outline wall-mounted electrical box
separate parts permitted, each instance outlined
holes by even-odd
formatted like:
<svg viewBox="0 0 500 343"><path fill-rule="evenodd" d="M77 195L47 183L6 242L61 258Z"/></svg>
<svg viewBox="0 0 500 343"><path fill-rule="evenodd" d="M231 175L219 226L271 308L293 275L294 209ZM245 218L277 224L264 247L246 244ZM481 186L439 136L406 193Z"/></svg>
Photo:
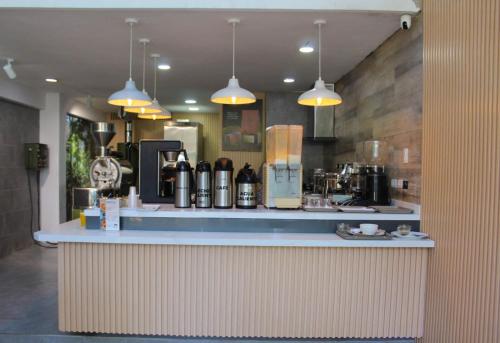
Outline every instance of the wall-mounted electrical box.
<svg viewBox="0 0 500 343"><path fill-rule="evenodd" d="M48 147L46 144L34 143L25 143L24 146L25 161L25 165L26 169L35 170L39 170L48 167Z"/></svg>

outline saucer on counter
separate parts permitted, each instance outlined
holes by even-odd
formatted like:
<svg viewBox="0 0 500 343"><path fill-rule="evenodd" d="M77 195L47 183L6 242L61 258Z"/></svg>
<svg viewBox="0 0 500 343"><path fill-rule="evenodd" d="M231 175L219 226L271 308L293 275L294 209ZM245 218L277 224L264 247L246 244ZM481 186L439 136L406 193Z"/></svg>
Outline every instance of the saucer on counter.
<svg viewBox="0 0 500 343"><path fill-rule="evenodd" d="M372 208L363 206L339 206L338 209L343 212L348 213L372 213L376 212L376 210Z"/></svg>
<svg viewBox="0 0 500 343"><path fill-rule="evenodd" d="M398 232L397 231L393 231L392 233L391 231L391 236L396 239L407 240L415 240L428 239L429 237L430 236L426 233L418 232L411 231L408 235L402 235Z"/></svg>
<svg viewBox="0 0 500 343"><path fill-rule="evenodd" d="M304 211L313 212L338 212L338 208L335 206L308 206L306 205L302 207Z"/></svg>
<svg viewBox="0 0 500 343"><path fill-rule="evenodd" d="M125 210L146 211L157 211L160 207L160 205L158 204L143 204L142 207L131 208L127 207L121 208Z"/></svg>
<svg viewBox="0 0 500 343"><path fill-rule="evenodd" d="M375 233L376 234L370 235L364 234L362 233L360 228L351 228L346 231L349 233L349 234L357 236L371 236L369 237L378 236L382 236L386 234L386 231L382 229L378 229Z"/></svg>

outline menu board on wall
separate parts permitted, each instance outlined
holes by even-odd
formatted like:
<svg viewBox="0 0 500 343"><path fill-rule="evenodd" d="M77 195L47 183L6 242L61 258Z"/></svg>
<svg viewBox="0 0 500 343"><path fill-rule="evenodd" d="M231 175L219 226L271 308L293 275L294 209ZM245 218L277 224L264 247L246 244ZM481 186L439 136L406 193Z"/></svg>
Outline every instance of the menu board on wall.
<svg viewBox="0 0 500 343"><path fill-rule="evenodd" d="M222 118L222 151L235 151L258 152L262 151L263 123L263 114L262 110L263 104L263 100L258 100L254 103L245 105L223 105Z"/></svg>

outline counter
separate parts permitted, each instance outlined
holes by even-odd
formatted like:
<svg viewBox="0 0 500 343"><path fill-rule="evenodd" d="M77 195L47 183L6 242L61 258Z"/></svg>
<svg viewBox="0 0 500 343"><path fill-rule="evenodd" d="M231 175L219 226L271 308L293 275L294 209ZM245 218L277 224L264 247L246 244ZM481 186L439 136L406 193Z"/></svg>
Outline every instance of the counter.
<svg viewBox="0 0 500 343"><path fill-rule="evenodd" d="M126 230L115 232L81 229L77 220L34 234L37 240L58 242L59 330L70 332L216 337L311 338L376 338L421 337L423 332L426 275L429 250L434 246L434 241L358 241L344 240L333 233L314 233L314 226L332 216L341 216L367 221L380 214L302 213L284 211L286 220L281 212L262 209L251 214L238 210L225 211L225 224L229 227L242 219L233 217L255 215L253 222L271 217L276 221L288 222L291 217L306 225L301 232L224 232L210 231L168 231ZM122 215L132 215L140 220L145 216L162 217L166 228L172 218L193 215L215 216L218 211L172 210L143 213L122 211Z"/></svg>
<svg viewBox="0 0 500 343"><path fill-rule="evenodd" d="M182 245L197 246L201 245L212 246L251 246L274 247L329 247L388 248L434 248L434 240L345 240L333 233L264 233L256 232L252 233L242 232L210 232L156 231L133 230L123 231L87 230L80 228L79 219L62 224L54 230L39 231L35 233L35 238L40 241L61 242L86 243L131 244L166 245Z"/></svg>

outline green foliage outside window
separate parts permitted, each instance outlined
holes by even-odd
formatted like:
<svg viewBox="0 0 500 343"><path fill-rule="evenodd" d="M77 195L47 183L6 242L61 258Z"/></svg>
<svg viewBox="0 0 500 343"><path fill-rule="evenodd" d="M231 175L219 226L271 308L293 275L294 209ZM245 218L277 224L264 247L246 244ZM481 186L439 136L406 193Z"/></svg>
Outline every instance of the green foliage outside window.
<svg viewBox="0 0 500 343"><path fill-rule="evenodd" d="M90 180L89 169L94 156L94 142L91 133L90 126L91 122L68 114L66 117L66 135L67 139L66 144L66 191L67 197L66 212L68 220L73 218L72 209L72 189L76 187L90 187Z"/></svg>

